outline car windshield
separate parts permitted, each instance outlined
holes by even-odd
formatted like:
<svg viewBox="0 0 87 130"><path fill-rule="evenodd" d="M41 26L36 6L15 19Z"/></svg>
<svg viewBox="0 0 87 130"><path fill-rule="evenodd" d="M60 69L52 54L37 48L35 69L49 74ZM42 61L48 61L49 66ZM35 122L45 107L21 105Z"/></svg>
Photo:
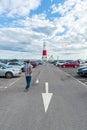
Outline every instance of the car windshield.
<svg viewBox="0 0 87 130"><path fill-rule="evenodd" d="M24 65L24 63L22 62L18 62L19 65Z"/></svg>
<svg viewBox="0 0 87 130"><path fill-rule="evenodd" d="M60 60L59 59L58 63L64 63L66 61Z"/></svg>
<svg viewBox="0 0 87 130"><path fill-rule="evenodd" d="M1 63L0 65L4 67L5 68L11 68L9 65Z"/></svg>

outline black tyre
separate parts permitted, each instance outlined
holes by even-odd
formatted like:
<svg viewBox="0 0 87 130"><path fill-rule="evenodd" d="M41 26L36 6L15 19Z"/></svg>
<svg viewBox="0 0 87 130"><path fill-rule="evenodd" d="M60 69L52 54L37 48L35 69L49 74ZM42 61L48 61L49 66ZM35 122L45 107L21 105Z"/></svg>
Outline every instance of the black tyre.
<svg viewBox="0 0 87 130"><path fill-rule="evenodd" d="M87 73L85 73L85 77L87 77Z"/></svg>
<svg viewBox="0 0 87 130"><path fill-rule="evenodd" d="M25 68L20 69L22 70L22 72L26 71L23 69Z"/></svg>
<svg viewBox="0 0 87 130"><path fill-rule="evenodd" d="M73 68L77 68L77 66L73 66Z"/></svg>
<svg viewBox="0 0 87 130"><path fill-rule="evenodd" d="M84 76L83 73L79 73L80 78L81 77Z"/></svg>
<svg viewBox="0 0 87 130"><path fill-rule="evenodd" d="M61 67L66 68L65 64L64 66Z"/></svg>
<svg viewBox="0 0 87 130"><path fill-rule="evenodd" d="M7 72L5 75L6 78L12 78L13 76L14 75L10 72Z"/></svg>

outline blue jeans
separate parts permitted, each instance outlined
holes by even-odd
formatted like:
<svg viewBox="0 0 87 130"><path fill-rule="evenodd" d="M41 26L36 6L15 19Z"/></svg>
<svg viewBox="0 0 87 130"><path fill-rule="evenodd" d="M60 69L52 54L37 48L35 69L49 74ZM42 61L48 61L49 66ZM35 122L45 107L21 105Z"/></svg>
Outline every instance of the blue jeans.
<svg viewBox="0 0 87 130"><path fill-rule="evenodd" d="M30 86L31 80L31 76L26 76L26 88L27 90Z"/></svg>

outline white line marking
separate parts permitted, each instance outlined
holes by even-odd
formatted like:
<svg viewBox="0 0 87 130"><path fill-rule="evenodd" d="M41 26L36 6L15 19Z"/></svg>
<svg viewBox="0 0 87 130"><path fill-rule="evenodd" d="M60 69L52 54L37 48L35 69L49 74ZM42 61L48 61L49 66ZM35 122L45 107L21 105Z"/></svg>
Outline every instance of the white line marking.
<svg viewBox="0 0 87 130"><path fill-rule="evenodd" d="M6 89L8 87L0 87L0 89Z"/></svg>
<svg viewBox="0 0 87 130"><path fill-rule="evenodd" d="M37 85L39 83L39 79L37 79L36 82Z"/></svg>
<svg viewBox="0 0 87 130"><path fill-rule="evenodd" d="M70 75L73 79L77 81L81 84L85 86L87 86L87 84L86 84L75 78L71 75Z"/></svg>
<svg viewBox="0 0 87 130"><path fill-rule="evenodd" d="M43 102L44 106L45 112L47 112L51 99L53 95L53 93L48 93L48 82L45 82L45 85L46 93L42 93Z"/></svg>
<svg viewBox="0 0 87 130"><path fill-rule="evenodd" d="M14 84L21 79L17 79L17 80L13 82L8 86L6 87L8 88Z"/></svg>
<svg viewBox="0 0 87 130"><path fill-rule="evenodd" d="M67 74L73 78L73 79L77 81L81 84L85 86L87 86L87 84L86 84L75 78L73 76L62 70L60 71L63 71L66 75L67 77Z"/></svg>
<svg viewBox="0 0 87 130"><path fill-rule="evenodd" d="M76 79L77 81L85 86L87 86L87 84L84 83ZM74 77L73 76L73 78L74 78Z"/></svg>
<svg viewBox="0 0 87 130"><path fill-rule="evenodd" d="M9 87L4 87L7 88Z"/></svg>
<svg viewBox="0 0 87 130"><path fill-rule="evenodd" d="M18 81L21 79L17 79L17 80L13 82L9 85L4 87L5 86L0 87L0 89L5 89L10 87Z"/></svg>
<svg viewBox="0 0 87 130"><path fill-rule="evenodd" d="M48 82L45 82L45 85L46 93L48 93Z"/></svg>

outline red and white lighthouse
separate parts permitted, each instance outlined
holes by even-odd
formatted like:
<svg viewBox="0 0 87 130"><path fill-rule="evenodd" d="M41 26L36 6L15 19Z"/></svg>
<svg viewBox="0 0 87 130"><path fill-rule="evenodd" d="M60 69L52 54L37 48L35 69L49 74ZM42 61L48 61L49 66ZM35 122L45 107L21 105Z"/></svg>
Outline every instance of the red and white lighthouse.
<svg viewBox="0 0 87 130"><path fill-rule="evenodd" d="M43 61L47 61L47 52L46 47L46 43L44 41L43 45L42 58Z"/></svg>

